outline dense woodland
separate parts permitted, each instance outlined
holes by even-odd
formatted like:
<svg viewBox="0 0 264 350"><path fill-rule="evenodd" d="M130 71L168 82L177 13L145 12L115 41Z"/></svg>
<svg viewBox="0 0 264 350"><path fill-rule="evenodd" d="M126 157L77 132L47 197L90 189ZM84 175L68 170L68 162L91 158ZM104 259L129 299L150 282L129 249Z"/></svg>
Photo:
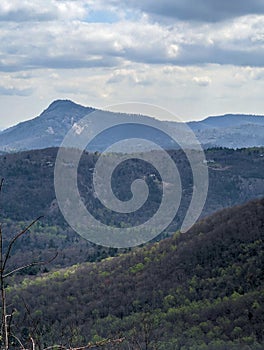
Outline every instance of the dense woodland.
<svg viewBox="0 0 264 350"><path fill-rule="evenodd" d="M65 267L78 263L90 261L97 261L108 256L113 256L117 255L117 250L94 246L71 230L60 213L55 197L53 181L54 164L56 159L57 149L53 148L44 150L23 152L18 154L8 154L0 156L1 177L6 178L1 197L1 220L7 241L20 229L25 227L26 223L42 215L44 216L31 230L32 234L22 238L16 245L10 261L10 267L14 267L35 257L44 258L51 255L56 249L59 253L57 259L45 269ZM208 198L202 216L205 216L225 207L229 207L263 195L264 191L264 148L238 150L220 149L206 150L206 156L208 160L209 176L209 189ZM117 196L122 200L128 199L130 194L129 188L134 178L143 178L147 181L150 191L149 199L141 210L131 215L115 214L105 208L93 197L92 172L95 163L98 158L98 154L84 153L79 169L79 190L87 206L99 219L108 224L119 226L129 223L134 224L142 223L152 215L158 207L162 193L159 176L153 168L142 162L130 160L117 169L113 184ZM183 184L183 196L179 210L173 222L161 238L178 230L189 205L192 192L192 174L185 155L180 151L172 151L171 155L177 164ZM35 267L27 270L22 273L36 274L44 269Z"/></svg>
<svg viewBox="0 0 264 350"><path fill-rule="evenodd" d="M186 234L181 234L177 231L188 207L192 191L192 175L186 158L181 151L172 151L171 155L177 164L183 183L184 196L178 213L168 230L159 238L160 242L152 242L143 247L121 250L96 246L78 236L68 227L60 213L55 198L53 182L54 161L58 150L54 149L0 155L1 177L5 178L1 199L1 219L5 250L12 236L40 215L45 215L15 245L7 266L9 270L36 260L44 261L58 252L57 258L50 264L43 266L33 266L16 274L6 280L8 308L15 310L12 331L26 343L32 334L39 348L57 343L73 347L110 338L117 339L125 337L125 341L118 347L122 349L175 350L261 350L264 345L264 291L263 287L264 269L263 237L264 233L264 199L258 199L240 207L228 208L211 216L207 215L225 207L230 207L256 197L264 197L264 148L234 150L224 149L213 149L206 151L207 163L209 170L209 195L201 220ZM142 162L130 161L116 170L118 176L112 181L117 197L124 200L128 199L130 194L127 189L135 178L143 177L151 188L149 200L139 215L125 216L118 215L114 216L93 199L92 170L99 154L84 153L79 169L79 189L87 207L106 222L117 226L126 222L133 224L146 220L157 208L161 194L160 178L154 169ZM19 347L14 342L14 350Z"/></svg>
<svg viewBox="0 0 264 350"><path fill-rule="evenodd" d="M0 174L5 180L2 199L5 204L1 211L1 216L17 221L34 219L40 215L44 215L46 222L65 224L56 205L53 180L54 166L58 149L49 149L10 154L0 156ZM210 184L208 200L204 212L205 216L219 209L247 201L263 194L264 168L264 148L235 150L227 149L212 149L205 152L208 161ZM148 212L155 208L155 203L159 200L160 192L160 180L158 175L152 167L146 163L136 159L125 162L118 168L113 183L121 200L130 195L128 189L133 179L139 177L144 178L150 187L151 196L144 211L144 217L148 216ZM84 153L78 171L80 192L86 204L97 211L103 210L95 200L91 202L93 168L98 158L98 154L90 153ZM184 194L182 210L186 209L192 190L192 173L186 157L182 151L171 151L170 153L178 168L181 177ZM119 216L114 219L118 225L123 218ZM137 217L126 218L124 220L141 220ZM111 213L103 212L105 218L110 217ZM178 224L181 218L176 218Z"/></svg>
<svg viewBox="0 0 264 350"><path fill-rule="evenodd" d="M264 199L254 201L242 206L224 210L199 222L186 234L175 233L173 237L154 243L114 258L107 258L97 263L85 263L42 275L35 278L25 278L22 283L16 284L11 283L8 289L8 296L12 306L17 310L14 316L14 331L26 340L29 334L33 334L41 346L60 342L72 346L106 338L125 337L125 342L121 345L121 349L164 349L168 350L207 349L263 349L264 341L264 316L263 312L264 292L263 275L264 259L263 241L264 235Z"/></svg>

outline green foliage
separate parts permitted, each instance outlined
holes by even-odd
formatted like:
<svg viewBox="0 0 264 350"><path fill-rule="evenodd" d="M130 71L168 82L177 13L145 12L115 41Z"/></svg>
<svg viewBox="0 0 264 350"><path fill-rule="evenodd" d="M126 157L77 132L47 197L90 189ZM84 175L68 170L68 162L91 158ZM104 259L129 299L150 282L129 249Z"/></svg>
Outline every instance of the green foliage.
<svg viewBox="0 0 264 350"><path fill-rule="evenodd" d="M135 274L143 270L144 269L144 265L143 263L140 263L136 264L137 265L131 267L129 270L132 274Z"/></svg>
<svg viewBox="0 0 264 350"><path fill-rule="evenodd" d="M10 234L9 238L30 221L41 215L45 217L30 230L32 234L25 237L15 246L10 262L10 268L32 261L32 257L38 256L44 260L55 252L59 252L57 259L52 264L45 268L31 268L22 272L23 275L33 276L57 268L67 267L78 263L99 261L110 256L115 256L125 251L109 248L97 247L83 239L71 230L65 222L61 214L55 197L53 172L57 153L57 148L29 151L19 153L0 155L0 175L6 179L2 195L1 221L3 225L3 229ZM207 215L221 208L237 204L262 195L264 191L264 162L261 156L264 152L264 148L233 150L220 148L206 151L207 159L214 160L214 164L209 162L209 191L207 201L202 216ZM113 213L105 208L93 195L92 170L100 154L84 153L79 168L79 190L88 209L101 221L115 226L122 226L137 225L144 222L155 213L159 206L162 193L159 175L155 177L149 176L156 171L145 162L129 161L123 166L118 167L113 177L113 189L118 198L125 200L129 199L131 194L129 190L131 183L138 178L144 178L147 182L151 194L145 205L138 211L130 215ZM193 188L192 173L186 157L182 151L170 151L171 156L175 160L181 176L184 195L177 215L169 228L159 239L177 230L186 214ZM145 265L149 262L149 254L141 261ZM164 259L160 255L152 257L158 261ZM235 274L243 273L237 265ZM177 246L173 244L170 249L177 250ZM106 159L111 164L111 155ZM218 163L217 169L211 166Z"/></svg>
<svg viewBox="0 0 264 350"><path fill-rule="evenodd" d="M13 304L18 311L14 318L17 326L16 330L23 337L21 325L34 332L34 323L38 321L43 343L52 343L72 341L85 343L97 339L117 338L124 335L126 339L121 349L136 348L140 345L142 349L229 350L262 350L264 345L264 277L263 273L264 259L264 200L256 200L246 205L222 211L198 223L187 234L178 234L159 243L152 244L112 259L106 259L97 263L79 264L67 273L68 269L55 273L46 273L44 277L31 278L24 281L22 286L18 285L8 289ZM21 305L20 297L30 304L33 322Z"/></svg>

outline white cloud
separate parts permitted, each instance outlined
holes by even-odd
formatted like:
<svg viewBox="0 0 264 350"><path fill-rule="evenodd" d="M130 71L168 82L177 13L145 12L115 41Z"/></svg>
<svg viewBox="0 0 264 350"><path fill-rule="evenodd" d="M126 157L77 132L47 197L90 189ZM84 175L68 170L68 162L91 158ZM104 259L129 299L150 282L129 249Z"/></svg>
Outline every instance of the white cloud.
<svg viewBox="0 0 264 350"><path fill-rule="evenodd" d="M197 76L193 77L193 81L199 85L200 86L206 87L207 86L211 83L211 78L210 78L206 76L196 77Z"/></svg>
<svg viewBox="0 0 264 350"><path fill-rule="evenodd" d="M189 65L210 63L239 65L246 66L264 66L264 50L263 39L264 16L250 16L237 19L229 23L192 25L187 23L177 23L173 26L164 26L160 24L148 22L146 18L136 21L123 20L113 23L90 23L80 20L69 20L65 21L57 20L45 22L37 22L32 26L25 22L18 23L14 22L3 23L0 27L1 50L0 55L0 71L8 71L31 70L43 68L71 69L85 67L117 67L121 68L125 61L153 64ZM62 3L67 7L67 3Z"/></svg>
<svg viewBox="0 0 264 350"><path fill-rule="evenodd" d="M118 84L124 82L133 86L136 85L141 85L145 86L150 85L153 83L153 78L151 79L142 68L140 69L122 68L124 69L117 69L112 73L110 77L107 81L107 84Z"/></svg>
<svg viewBox="0 0 264 350"><path fill-rule="evenodd" d="M260 1L253 0L252 9L242 0L241 8L231 6L232 2L225 1L220 3L214 0L208 8L204 7L208 0L197 1L195 9L189 9L184 0L165 0L165 2L136 1L128 0L121 1L91 0L37 0L33 2L28 0L1 0L0 5L0 76L1 80L0 97L0 117L6 113L3 97L17 99L17 113L14 106L12 114L25 112L34 117L30 94L41 108L56 98L70 98L86 105L100 106L130 100L153 103L170 108L184 117L193 117L224 112L236 112L236 107L247 112L259 112L264 105L262 96L264 71L264 18ZM246 103L247 97L254 90L254 104ZM206 17L207 12L214 15L211 19ZM221 10L215 14L217 5Z"/></svg>

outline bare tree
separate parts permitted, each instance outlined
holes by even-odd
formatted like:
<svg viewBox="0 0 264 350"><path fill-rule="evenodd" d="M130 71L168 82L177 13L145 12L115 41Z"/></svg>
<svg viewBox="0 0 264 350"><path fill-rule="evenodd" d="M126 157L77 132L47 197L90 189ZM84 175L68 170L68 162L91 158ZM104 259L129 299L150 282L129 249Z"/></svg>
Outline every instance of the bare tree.
<svg viewBox="0 0 264 350"><path fill-rule="evenodd" d="M47 264L51 262L57 257L57 252L50 260L46 261L36 261L29 264L24 265L10 271L7 271L7 264L13 247L16 242L20 237L29 232L30 228L38 221L43 217L39 217L33 221L24 229L14 236L14 237L9 243L5 253L3 247L3 241L2 226L0 223L0 281L1 303L1 318L2 322L1 329L1 340L4 346L4 350L9 350L10 346L10 338L13 337L22 345L18 338L12 334L11 329L12 318L15 310L13 310L9 314L7 308L7 303L5 283L5 279L10 276L20 271L32 266L41 265ZM0 195L2 192L4 179L1 179L0 186ZM34 340L32 344L34 346Z"/></svg>
<svg viewBox="0 0 264 350"><path fill-rule="evenodd" d="M5 279L10 276L24 269L34 266L38 265L43 265L47 264L51 262L57 257L58 253L49 260L45 261L37 261L21 266L10 271L7 271L7 264L13 247L17 240L25 234L29 232L30 228L38 221L43 217L39 217L33 221L24 229L14 236L12 240L9 243L5 252L3 248L3 241L2 226L0 223L0 282L1 304L1 318L2 322L1 329L1 341L3 345L3 350L10 350L10 339L13 338L16 340L19 345L21 350L30 350L26 349L21 341L16 335L12 333L11 328L12 320L15 309L8 313L7 306L6 290ZM118 339L107 339L94 343L89 343L85 346L74 348L61 345L55 345L48 347L42 350L83 350L100 348L104 347L108 347L115 348L121 344L126 338L120 338ZM31 350L36 350L36 343L34 338L30 335ZM5 179L1 179L0 184L0 194L1 196L4 180Z"/></svg>

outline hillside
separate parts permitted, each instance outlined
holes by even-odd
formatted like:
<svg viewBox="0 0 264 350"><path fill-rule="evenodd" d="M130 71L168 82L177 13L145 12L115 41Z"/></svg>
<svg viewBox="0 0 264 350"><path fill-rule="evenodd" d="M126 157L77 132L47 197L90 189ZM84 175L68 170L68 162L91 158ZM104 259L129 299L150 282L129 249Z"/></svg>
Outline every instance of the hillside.
<svg viewBox="0 0 264 350"><path fill-rule="evenodd" d="M126 340L121 349L198 350L262 350L264 345L264 249L264 199L253 201L242 206L223 210L199 222L186 234L176 233L173 237L115 258L105 260L100 263L87 263L67 269L44 275L35 279L27 279L21 284L9 288L8 295L17 311L14 318L16 325L15 332L25 338L30 332L43 344L60 343L74 345L109 337L113 338L125 336Z"/></svg>
<svg viewBox="0 0 264 350"><path fill-rule="evenodd" d="M235 114L228 114L226 115L209 117L199 122L190 122L189 125L195 133L199 141L203 144L205 148L219 146L230 148L236 148L260 146L263 146L264 124L264 116Z"/></svg>
<svg viewBox="0 0 264 350"><path fill-rule="evenodd" d="M45 216L46 221L53 223L62 223L62 217L58 217L59 211L55 199L53 175L57 152L56 148L42 150L30 151L20 153L0 155L0 176L6 179L2 195L3 206L1 212L1 216L17 221L22 220L32 220L41 215ZM262 196L264 192L264 148L235 150L221 149L210 149L205 152L209 174L209 192L204 214L207 215L221 208L245 202L251 199ZM118 195L124 200L129 194L128 187L135 178L145 177L155 198L151 197L152 207L157 200L160 192L159 177L154 168L143 162L132 159L120 167L115 177L113 185L116 189ZM92 181L93 169L98 158L98 154L84 153L78 170L80 191L87 205L92 199L90 195L93 191ZM192 189L192 173L187 159L182 151L171 151L170 153L178 168L180 174L185 195L183 199L183 207L187 205ZM116 221L120 221L120 216ZM87 187L89 190L87 195Z"/></svg>
<svg viewBox="0 0 264 350"><path fill-rule="evenodd" d="M55 148L0 156L0 176L5 178L5 182L1 196L1 210L0 215L6 242L20 229L26 226L26 223L42 215L43 219L31 229L31 234L23 238L15 247L10 264L15 267L23 261L28 262L34 257L47 257L53 254L55 249L59 251L59 256L47 269L63 267L82 262L99 260L103 257L116 255L117 250L96 247L85 240L71 230L60 213L55 196L53 173L57 150ZM213 149L206 151L209 170L209 189L207 201L201 216L206 216L220 209L242 203L254 198L264 196L264 149L249 149L239 150ZM120 168L113 184L118 196L124 201L129 195L128 188L134 179L145 177L150 189L150 197L146 204L141 210L129 215L113 213L104 208L93 196L92 175L91 171L99 155L87 153L83 157L79 169L79 189L88 208L104 222L114 222L116 226L126 223L136 224L149 218L157 209L160 202L161 190L158 174L153 176L155 170L144 163L139 163L135 161L126 162L124 166ZM192 175L187 159L181 151L175 151L170 153L177 164L181 177L183 188L183 198L177 215L165 234L175 232L180 226L188 207L192 192ZM38 268L27 270L31 274L37 274Z"/></svg>
<svg viewBox="0 0 264 350"><path fill-rule="evenodd" d="M86 115L95 110L89 107L84 107L67 100L57 100L50 104L48 108L41 113L40 115L33 119L19 124L5 130L0 135L0 150L11 152L22 150L31 149L40 149L60 145L63 138L69 129L77 122Z"/></svg>
<svg viewBox="0 0 264 350"><path fill-rule="evenodd" d="M91 107L85 107L68 100L56 100L49 105L39 116L31 120L20 123L17 125L5 130L0 133L0 151L15 152L23 150L41 149L60 146L67 132L79 122L83 117L88 116L86 126L92 133L99 129L106 121L112 124L125 122L131 124L119 128L113 129L102 135L89 146L89 151L101 151L115 141L128 138L135 137L153 140L167 149L177 149L178 145L174 143L167 137L151 128L146 129L138 124L141 123L159 129L163 127L168 127L177 140L177 135L181 127L181 123L177 122L160 121L150 116L137 115L121 113L113 113L96 109ZM201 121L186 123L194 132L200 142L205 148L220 147L237 148L248 147L259 147L264 146L264 116L244 115L225 115L221 116L209 117ZM190 141L187 135L185 142L190 146Z"/></svg>

